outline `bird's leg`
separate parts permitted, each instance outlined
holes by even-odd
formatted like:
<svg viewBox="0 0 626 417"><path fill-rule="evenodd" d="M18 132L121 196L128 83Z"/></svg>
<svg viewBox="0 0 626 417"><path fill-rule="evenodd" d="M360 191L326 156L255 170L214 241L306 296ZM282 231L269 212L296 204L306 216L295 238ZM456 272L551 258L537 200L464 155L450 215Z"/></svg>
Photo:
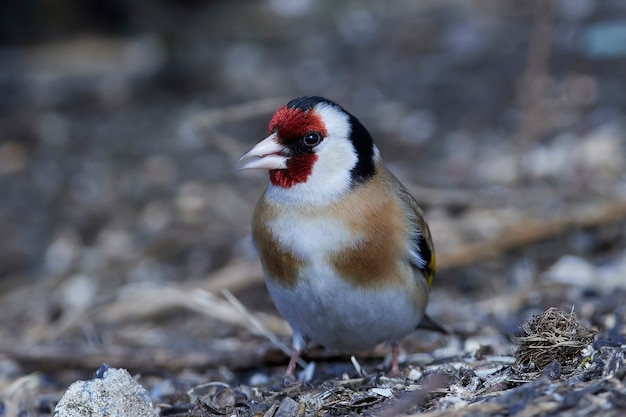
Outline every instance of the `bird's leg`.
<svg viewBox="0 0 626 417"><path fill-rule="evenodd" d="M300 353L299 349L294 349L291 356L289 363L284 375L284 379L286 383L289 382L294 382L296 379L295 374L295 370Z"/></svg>
<svg viewBox="0 0 626 417"><path fill-rule="evenodd" d="M392 355L392 364L391 369L388 375L390 377L400 377L401 375L398 363L399 349L398 343L399 342L395 341L391 343Z"/></svg>

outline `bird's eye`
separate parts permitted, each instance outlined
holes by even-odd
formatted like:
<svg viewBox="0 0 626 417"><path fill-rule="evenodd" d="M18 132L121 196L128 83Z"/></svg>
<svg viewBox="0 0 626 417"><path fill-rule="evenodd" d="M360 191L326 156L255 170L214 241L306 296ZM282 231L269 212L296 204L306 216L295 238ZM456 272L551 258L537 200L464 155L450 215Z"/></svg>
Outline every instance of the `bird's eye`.
<svg viewBox="0 0 626 417"><path fill-rule="evenodd" d="M309 132L303 137L303 141L306 146L312 147L318 145L322 140L322 135L318 132Z"/></svg>

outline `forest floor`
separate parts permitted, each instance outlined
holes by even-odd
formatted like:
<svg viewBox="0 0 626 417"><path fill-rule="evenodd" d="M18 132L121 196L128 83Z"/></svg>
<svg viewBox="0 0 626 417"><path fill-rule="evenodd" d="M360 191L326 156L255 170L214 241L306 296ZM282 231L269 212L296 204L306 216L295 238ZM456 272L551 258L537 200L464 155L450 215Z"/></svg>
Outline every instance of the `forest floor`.
<svg viewBox="0 0 626 417"><path fill-rule="evenodd" d="M626 55L616 29L625 12L619 3L479 1L470 3L447 1L393 2L383 8L374 0L322 6L302 0L295 9L280 9L277 2L160 2L146 13L130 8L121 13L133 35L88 35L0 48L0 416L49 416L72 383L106 373L102 365L127 370L146 391L162 416L412 415L429 416L614 416L626 414L626 113ZM308 366L299 383L283 385L291 329L272 307L249 235L250 215L267 179L264 174L238 171L238 156L264 136L271 113L289 99L304 94L324 95L345 106L369 128L387 164L423 206L436 243L438 271L432 289L428 313L452 331L447 335L418 330L401 341L402 378L387 378L389 346L347 355L312 346L303 357Z"/></svg>

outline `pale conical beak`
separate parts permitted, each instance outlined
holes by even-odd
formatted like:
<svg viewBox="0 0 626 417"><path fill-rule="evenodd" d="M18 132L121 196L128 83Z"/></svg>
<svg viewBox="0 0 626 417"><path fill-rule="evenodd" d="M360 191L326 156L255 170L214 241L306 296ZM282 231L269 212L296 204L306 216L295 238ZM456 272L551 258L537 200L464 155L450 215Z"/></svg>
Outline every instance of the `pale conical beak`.
<svg viewBox="0 0 626 417"><path fill-rule="evenodd" d="M258 158L250 161L241 166L240 169L267 169L271 170L276 169L287 169L287 157L280 154L287 149L277 141L278 138L276 133L274 133L269 136L254 146L239 159L242 160L247 158L258 157Z"/></svg>

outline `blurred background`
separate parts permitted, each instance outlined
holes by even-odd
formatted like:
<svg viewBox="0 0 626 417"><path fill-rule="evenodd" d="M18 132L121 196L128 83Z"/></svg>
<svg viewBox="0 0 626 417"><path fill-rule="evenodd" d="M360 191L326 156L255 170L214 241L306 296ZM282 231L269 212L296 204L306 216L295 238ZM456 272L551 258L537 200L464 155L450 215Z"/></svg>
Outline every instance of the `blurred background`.
<svg viewBox="0 0 626 417"><path fill-rule="evenodd" d="M474 0L323 1L303 0L131 0L0 1L0 344L0 387L33 370L49 370L48 383L55 388L107 359L113 365L133 367L133 352L141 351L147 365L218 370L217 358L234 369L261 366L265 357L234 358L225 354L248 340L253 348L265 342L237 319L220 292L228 288L277 334L289 334L269 303L249 235L250 216L267 179L264 173L238 172L238 156L265 136L270 114L288 100L301 95L322 95L343 105L370 129L387 163L425 207L440 259L430 315L468 332L515 332L520 319L549 306L595 305L601 294L611 293L623 300L626 283L625 231L626 161L624 114L626 107L626 3L616 0ZM574 283L587 292L575 292L545 289ZM211 359L184 356L190 352L213 354ZM188 358L176 366L171 357ZM165 360L153 359L165 350Z"/></svg>

